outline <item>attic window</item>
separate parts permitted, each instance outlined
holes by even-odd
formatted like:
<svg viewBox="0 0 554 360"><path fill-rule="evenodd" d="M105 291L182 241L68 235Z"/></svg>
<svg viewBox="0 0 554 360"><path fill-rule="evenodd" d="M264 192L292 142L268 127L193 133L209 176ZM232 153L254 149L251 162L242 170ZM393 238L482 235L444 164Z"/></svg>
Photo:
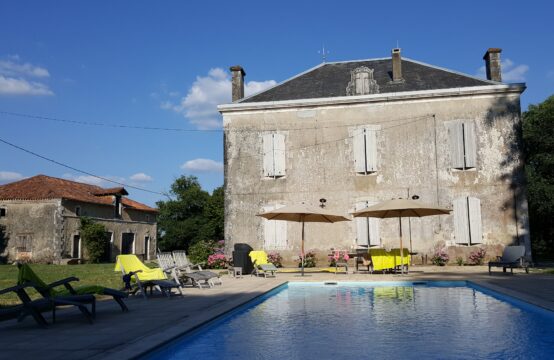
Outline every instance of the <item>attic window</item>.
<svg viewBox="0 0 554 360"><path fill-rule="evenodd" d="M7 209L5 208L0 208L0 217L6 217Z"/></svg>
<svg viewBox="0 0 554 360"><path fill-rule="evenodd" d="M80 206L76 206L75 209L75 215L77 216L81 216L81 208Z"/></svg>
<svg viewBox="0 0 554 360"><path fill-rule="evenodd" d="M351 80L348 84L346 90L346 94L349 96L356 95L379 94L379 87L373 76L375 70L364 66L355 69L351 71Z"/></svg>

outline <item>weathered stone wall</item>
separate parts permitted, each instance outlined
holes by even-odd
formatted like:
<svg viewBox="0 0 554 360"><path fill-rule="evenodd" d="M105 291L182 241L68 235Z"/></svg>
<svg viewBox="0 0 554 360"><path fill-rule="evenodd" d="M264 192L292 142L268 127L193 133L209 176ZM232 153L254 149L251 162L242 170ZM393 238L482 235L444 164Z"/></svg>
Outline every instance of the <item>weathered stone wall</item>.
<svg viewBox="0 0 554 360"><path fill-rule="evenodd" d="M59 245L60 217L58 212L60 203L59 200L27 201L6 200L0 201L0 207L7 208L6 216L0 218L0 224L6 227L6 235L8 239L7 245L2 254L10 261L17 260L27 260L35 262L52 262L58 259L59 249ZM17 247L21 245L17 238L21 236L30 236L30 251L18 251Z"/></svg>
<svg viewBox="0 0 554 360"><path fill-rule="evenodd" d="M225 233L228 254L234 243L248 243L255 249L263 248L264 228L262 218L255 216L267 204L292 204L302 202L318 206L320 197L327 199L327 210L344 214L354 211L355 202L366 200L375 201L418 195L423 202L452 208L454 199L460 196L472 196L481 199L483 243L490 246L491 251L499 251L497 246L520 242L530 251L525 193L522 189L521 163L517 127L520 121L519 93L507 93L376 102L344 105L320 105L309 108L293 107L270 110L223 111L225 131ZM453 245L453 215L439 217L403 219L405 246L412 240L413 251L429 255L436 244ZM477 169L464 171L451 169L448 134L445 122L452 120L475 121L477 145ZM322 258L332 248L350 249L355 245L356 225L354 221L334 224L305 224L306 249L315 249ZM357 175L354 170L352 131L358 125L380 124L382 130L377 134L379 171L371 175ZM286 177L274 179L264 178L262 172L262 134L272 132L285 133L286 155ZM300 253L300 224L290 222L287 226L287 248L280 251L288 264ZM394 219L380 220L380 232L383 247L398 247L399 221Z"/></svg>

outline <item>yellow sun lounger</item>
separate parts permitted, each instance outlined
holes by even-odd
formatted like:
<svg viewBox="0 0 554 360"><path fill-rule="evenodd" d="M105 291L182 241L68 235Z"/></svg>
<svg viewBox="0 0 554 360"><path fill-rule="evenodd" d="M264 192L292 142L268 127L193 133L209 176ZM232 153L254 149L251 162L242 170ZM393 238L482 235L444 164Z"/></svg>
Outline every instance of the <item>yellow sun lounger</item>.
<svg viewBox="0 0 554 360"><path fill-rule="evenodd" d="M249 255L254 267L252 274L257 276L261 275L265 277L271 276L275 278L275 273L278 269L274 264L269 262L267 253L264 251L250 251Z"/></svg>
<svg viewBox="0 0 554 360"><path fill-rule="evenodd" d="M140 291L144 298L146 298L146 288L150 288L150 293L152 293L152 288L156 288L163 294L167 296L171 296L171 289L176 288L182 296L182 292L180 286L177 282L168 280L166 275L161 268L149 268L135 255L118 255L116 259L116 263L114 271L121 271L127 288L131 289L131 282L135 282L138 289L136 290Z"/></svg>

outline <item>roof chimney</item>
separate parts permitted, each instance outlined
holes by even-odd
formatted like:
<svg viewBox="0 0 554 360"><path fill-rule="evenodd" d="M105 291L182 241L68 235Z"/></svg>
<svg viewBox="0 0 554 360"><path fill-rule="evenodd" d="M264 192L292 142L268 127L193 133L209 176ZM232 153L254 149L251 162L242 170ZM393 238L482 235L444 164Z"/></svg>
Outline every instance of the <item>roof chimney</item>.
<svg viewBox="0 0 554 360"><path fill-rule="evenodd" d="M498 82L502 82L501 71L501 65L500 54L503 49L497 48L489 48L485 54L483 58L486 64L486 71L487 79Z"/></svg>
<svg viewBox="0 0 554 360"><path fill-rule="evenodd" d="M401 49L399 48L395 48L391 50L392 60L392 81L395 82L401 82L405 79L402 78L401 53Z"/></svg>
<svg viewBox="0 0 554 360"><path fill-rule="evenodd" d="M234 102L243 98L244 96L244 77L246 74L243 68L239 65L229 67L232 74L232 101Z"/></svg>

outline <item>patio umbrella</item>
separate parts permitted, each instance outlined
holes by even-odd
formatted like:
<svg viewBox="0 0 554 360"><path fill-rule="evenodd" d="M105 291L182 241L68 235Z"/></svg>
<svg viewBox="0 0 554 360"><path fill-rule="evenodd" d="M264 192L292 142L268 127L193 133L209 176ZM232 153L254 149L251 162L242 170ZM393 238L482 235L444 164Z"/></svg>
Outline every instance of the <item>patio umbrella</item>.
<svg viewBox="0 0 554 360"><path fill-rule="evenodd" d="M351 220L341 215L333 214L321 208L313 207L303 204L296 205L291 205L256 215L271 220L279 220L301 222L302 224L302 240L301 245L302 267L302 276L304 276L304 226L305 222L313 222L332 223L342 221L349 221Z"/></svg>
<svg viewBox="0 0 554 360"><path fill-rule="evenodd" d="M403 248L402 228L401 217L420 217L436 215L445 215L450 214L451 210L430 205L425 204L419 201L404 199L391 199L352 213L354 217L394 218L399 217L400 243L401 267L401 273L403 274L404 261Z"/></svg>

